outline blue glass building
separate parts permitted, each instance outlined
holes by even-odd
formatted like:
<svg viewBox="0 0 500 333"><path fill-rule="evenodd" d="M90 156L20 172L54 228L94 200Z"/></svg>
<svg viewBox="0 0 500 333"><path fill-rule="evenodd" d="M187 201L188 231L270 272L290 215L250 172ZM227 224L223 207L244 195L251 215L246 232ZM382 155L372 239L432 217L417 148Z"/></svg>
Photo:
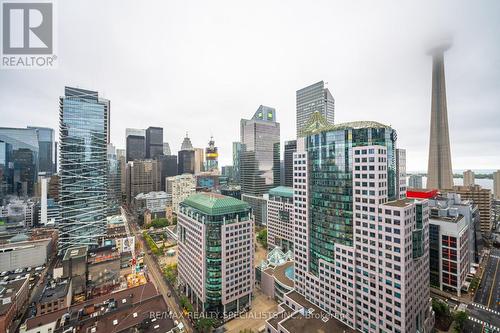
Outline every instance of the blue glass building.
<svg viewBox="0 0 500 333"><path fill-rule="evenodd" d="M55 148L54 131L52 128L42 127L34 127L28 126L29 129L33 129L37 130L38 136L38 142L39 152L38 156L39 172L43 172L50 175L56 172L55 167L54 159L55 153Z"/></svg>
<svg viewBox="0 0 500 333"><path fill-rule="evenodd" d="M65 96L60 98L60 109L59 113L60 123L60 158L59 162L60 174L60 189L61 223L59 229L59 251L64 252L67 248L80 245L97 246L106 231L107 195L108 185L107 145L109 141L110 104L108 100L100 99L97 92L77 88L65 87Z"/></svg>
<svg viewBox="0 0 500 333"><path fill-rule="evenodd" d="M4 195L11 194L22 197L27 196L33 196L38 173L38 158L39 150L37 129L28 128L6 128L2 127L0 130L0 142L3 146L0 150L0 155L1 173L2 192L0 192L0 200Z"/></svg>

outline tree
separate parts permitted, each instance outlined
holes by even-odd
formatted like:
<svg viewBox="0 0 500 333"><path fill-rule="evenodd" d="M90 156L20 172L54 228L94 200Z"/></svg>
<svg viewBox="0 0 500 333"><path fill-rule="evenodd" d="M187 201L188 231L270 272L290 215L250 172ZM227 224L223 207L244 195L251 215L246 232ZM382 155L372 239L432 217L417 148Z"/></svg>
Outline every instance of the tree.
<svg viewBox="0 0 500 333"><path fill-rule="evenodd" d="M185 296L182 296L180 299L180 304L182 309L189 313L192 313L193 311L193 307L189 301Z"/></svg>
<svg viewBox="0 0 500 333"><path fill-rule="evenodd" d="M171 284L175 284L178 272L177 269L177 264L175 263L168 265L164 268L164 273L165 277Z"/></svg>
<svg viewBox="0 0 500 333"><path fill-rule="evenodd" d="M454 314L455 327L454 325L456 332L462 332L464 328L465 323L468 318L468 314L464 311L460 311Z"/></svg>
<svg viewBox="0 0 500 333"><path fill-rule="evenodd" d="M196 323L195 326L197 332L207 333L212 331L214 327L215 321L211 318L207 318L201 317L203 318L199 318Z"/></svg>
<svg viewBox="0 0 500 333"><path fill-rule="evenodd" d="M150 226L151 226L156 229L161 228L163 228L169 225L169 223L168 219L164 218L157 218L152 220Z"/></svg>
<svg viewBox="0 0 500 333"><path fill-rule="evenodd" d="M448 331L453 319L450 314L450 311L448 305L442 301L438 299L433 298L432 301L432 306L433 310L435 313L435 327L442 331Z"/></svg>
<svg viewBox="0 0 500 333"><path fill-rule="evenodd" d="M432 299L432 307L437 317L445 316L449 315L449 308L447 304L437 299Z"/></svg>
<svg viewBox="0 0 500 333"><path fill-rule="evenodd" d="M267 249L268 246L267 241L267 229L262 229L262 230L258 232L257 237L257 241L261 244L263 248Z"/></svg>

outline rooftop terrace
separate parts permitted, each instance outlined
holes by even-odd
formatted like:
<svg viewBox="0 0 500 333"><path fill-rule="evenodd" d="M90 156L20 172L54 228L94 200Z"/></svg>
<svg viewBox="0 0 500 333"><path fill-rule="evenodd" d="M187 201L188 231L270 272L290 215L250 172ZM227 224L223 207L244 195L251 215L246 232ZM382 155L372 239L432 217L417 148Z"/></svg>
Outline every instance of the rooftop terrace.
<svg viewBox="0 0 500 333"><path fill-rule="evenodd" d="M241 212L249 208L249 204L241 200L231 197L225 196L220 194L212 193L197 193L190 196L182 202L182 204L196 209L208 215L221 215L234 213Z"/></svg>

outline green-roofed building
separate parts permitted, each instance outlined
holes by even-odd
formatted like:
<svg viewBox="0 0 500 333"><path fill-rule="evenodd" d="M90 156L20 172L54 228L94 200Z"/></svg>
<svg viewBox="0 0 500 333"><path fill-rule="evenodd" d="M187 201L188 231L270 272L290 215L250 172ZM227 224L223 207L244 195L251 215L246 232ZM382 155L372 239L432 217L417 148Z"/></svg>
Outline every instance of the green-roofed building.
<svg viewBox="0 0 500 333"><path fill-rule="evenodd" d="M250 204L235 198L213 193L195 193L180 203L178 215L179 257L178 261L179 277L180 284L185 294L198 311L223 314L238 313L250 307L254 281L254 220Z"/></svg>
<svg viewBox="0 0 500 333"><path fill-rule="evenodd" d="M267 212L268 244L270 248L280 247L284 252L293 251L293 239L294 235L293 220L293 209L294 211L293 197L294 191L292 187L280 186L270 189L269 191L267 201Z"/></svg>

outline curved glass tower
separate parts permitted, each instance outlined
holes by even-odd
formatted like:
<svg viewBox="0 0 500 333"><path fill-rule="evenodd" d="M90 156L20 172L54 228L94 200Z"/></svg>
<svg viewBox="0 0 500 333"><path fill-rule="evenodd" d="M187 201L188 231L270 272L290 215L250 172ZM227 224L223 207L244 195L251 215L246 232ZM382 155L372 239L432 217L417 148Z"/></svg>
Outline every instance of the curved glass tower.
<svg viewBox="0 0 500 333"><path fill-rule="evenodd" d="M107 145L109 141L109 120L110 104L108 100L99 99L97 92L77 88L65 87L65 96L60 98L60 109L59 113L60 129L60 200L62 220L59 229L59 251L64 252L67 248L79 245L97 246L101 238L105 235L106 227L107 193Z"/></svg>

